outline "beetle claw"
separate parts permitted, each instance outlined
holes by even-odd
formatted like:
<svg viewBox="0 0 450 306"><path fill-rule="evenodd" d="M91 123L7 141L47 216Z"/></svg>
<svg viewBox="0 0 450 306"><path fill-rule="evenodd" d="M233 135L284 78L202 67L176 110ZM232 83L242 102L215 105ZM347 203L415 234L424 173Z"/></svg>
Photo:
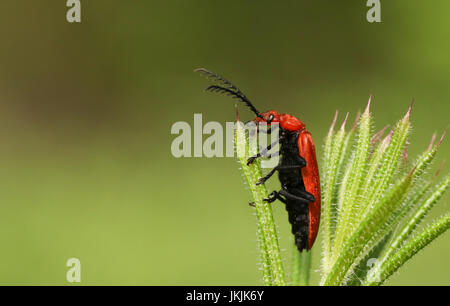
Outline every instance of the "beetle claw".
<svg viewBox="0 0 450 306"><path fill-rule="evenodd" d="M256 159L256 157L250 157L247 161L247 166L250 166Z"/></svg>
<svg viewBox="0 0 450 306"><path fill-rule="evenodd" d="M272 191L271 195L270 193L268 197L263 199L264 202L270 203L274 202L277 198L277 194L275 190L273 193Z"/></svg>
<svg viewBox="0 0 450 306"><path fill-rule="evenodd" d="M264 178L260 178L256 184L257 186L265 183L266 180Z"/></svg>

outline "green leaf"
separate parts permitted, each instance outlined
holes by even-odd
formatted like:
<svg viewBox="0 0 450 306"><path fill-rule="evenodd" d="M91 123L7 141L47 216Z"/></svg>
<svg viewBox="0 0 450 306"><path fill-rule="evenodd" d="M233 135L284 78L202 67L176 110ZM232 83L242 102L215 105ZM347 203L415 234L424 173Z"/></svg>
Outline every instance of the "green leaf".
<svg viewBox="0 0 450 306"><path fill-rule="evenodd" d="M397 271L401 266L426 246L450 228L450 214L448 213L428 227L390 257L387 261L371 270L366 281L365 285L370 286L383 284L387 278Z"/></svg>
<svg viewBox="0 0 450 306"><path fill-rule="evenodd" d="M357 143L355 150L350 163L347 168L342 187L340 191L342 196L339 207L339 218L337 224L335 236L333 243L333 249L332 262L335 262L341 251L344 247L345 242L352 233L357 217L358 206L357 205L357 199L362 183L368 159L370 146L371 119L370 110L370 100L363 115L361 116L358 128Z"/></svg>
<svg viewBox="0 0 450 306"><path fill-rule="evenodd" d="M418 202L428 189L426 182L423 187L419 183L417 187L412 185L408 197L407 195L400 206L393 212L392 212L387 221L380 225L380 227L377 231L373 233L372 237L363 250L359 255L347 273L353 273L355 268L361 265L365 258L367 258L369 253L376 249L382 250L386 242L385 238L391 234L401 221L401 220ZM418 181L428 168L436 155L438 145L430 150L423 153L416 162L415 171L413 171L412 176L414 183L418 183ZM436 203L440 196L434 199L436 200L432 204ZM414 195L415 193L417 197L409 197L409 195ZM403 238L394 238L398 240ZM431 209L430 205L427 210ZM380 245L383 241L384 245ZM419 188L419 191L415 190ZM385 255L389 256L390 254Z"/></svg>
<svg viewBox="0 0 450 306"><path fill-rule="evenodd" d="M380 200L359 225L356 231L351 236L345 244L344 249L340 253L332 269L323 282L324 285L342 285L346 280L347 273L351 266L355 265L357 258L366 245L372 238L373 234L377 232L381 226L383 224L387 221L392 212L399 206L411 187L412 179L412 173L407 175L390 190L387 195Z"/></svg>
<svg viewBox="0 0 450 306"><path fill-rule="evenodd" d="M335 222L333 221L336 217L336 207L333 201L334 191L337 180L338 172L338 168L342 154L343 147L346 134L345 131L345 124L347 120L348 113L340 130L336 133L334 133L333 128L337 118L337 112L326 141L325 150L325 154L326 172L324 176L324 183L322 189L322 205L323 230L324 235L323 244L324 251L322 264L326 267L331 264L331 248L334 236L335 226Z"/></svg>
<svg viewBox="0 0 450 306"><path fill-rule="evenodd" d="M435 204L436 204L448 188L450 184L450 175L448 175L435 189L432 193L423 203L417 210L416 212L409 220L400 231L400 232L392 243L381 261L382 264L388 260L406 241Z"/></svg>
<svg viewBox="0 0 450 306"><path fill-rule="evenodd" d="M367 190L365 196L365 200L367 204L362 212L362 216L366 215L372 208L379 199L383 197L383 195L387 190L396 170L404 148L411 128L410 123L411 106L402 120L399 121L396 126L388 147L384 155L382 163L376 174L376 178L373 183L367 186Z"/></svg>

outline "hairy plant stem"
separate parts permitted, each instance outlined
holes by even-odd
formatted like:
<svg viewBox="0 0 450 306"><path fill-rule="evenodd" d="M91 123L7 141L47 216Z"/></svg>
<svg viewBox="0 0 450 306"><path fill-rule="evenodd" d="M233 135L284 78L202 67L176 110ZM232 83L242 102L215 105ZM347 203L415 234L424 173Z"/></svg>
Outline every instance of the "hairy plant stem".
<svg viewBox="0 0 450 306"><path fill-rule="evenodd" d="M256 185L262 174L259 161L255 161L252 165L248 166L247 161L249 157L257 152L251 152L243 124L238 121L236 125L235 143L238 156L241 166L246 178L251 191L256 212L258 227L258 237L260 250L264 284L282 286L286 284L281 255L278 241L277 232L273 217L271 205L263 200L268 197L268 193L264 184Z"/></svg>
<svg viewBox="0 0 450 306"><path fill-rule="evenodd" d="M310 279L311 261L312 251L308 251L304 250L303 252L299 252L295 244L292 248L293 252L292 277L292 286L310 286Z"/></svg>

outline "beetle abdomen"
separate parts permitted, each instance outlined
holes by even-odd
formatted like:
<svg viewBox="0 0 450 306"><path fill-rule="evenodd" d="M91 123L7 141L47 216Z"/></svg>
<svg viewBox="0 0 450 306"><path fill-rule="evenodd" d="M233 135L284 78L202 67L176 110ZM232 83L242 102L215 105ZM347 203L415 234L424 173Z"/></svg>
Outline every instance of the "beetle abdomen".
<svg viewBox="0 0 450 306"><path fill-rule="evenodd" d="M295 201L288 201L286 205L286 209L288 213L288 218L291 225L291 231L295 238L295 243L299 251L301 251L304 249L309 249L308 244L309 231L308 204L306 203Z"/></svg>

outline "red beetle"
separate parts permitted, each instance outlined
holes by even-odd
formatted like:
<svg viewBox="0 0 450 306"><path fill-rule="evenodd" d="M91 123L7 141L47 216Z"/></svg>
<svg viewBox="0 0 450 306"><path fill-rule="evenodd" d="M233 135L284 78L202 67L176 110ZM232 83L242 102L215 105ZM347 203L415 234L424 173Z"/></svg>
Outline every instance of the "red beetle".
<svg viewBox="0 0 450 306"><path fill-rule="evenodd" d="M280 163L265 176L261 178L257 184L262 184L272 176L277 170L282 190L272 192L265 200L270 203L279 200L285 203L297 247L301 251L311 249L317 236L319 227L321 206L319 173L316 156L315 147L311 134L307 131L304 123L294 116L287 114L280 114L273 110L263 113L259 112L241 91L229 81L218 75L205 69L201 68L195 70L221 83L221 85L212 85L206 88L206 91L223 93L244 102L256 114L255 123L265 122L269 127L265 133L271 133L271 123L279 123L280 133L279 140L249 159L248 164L253 163L256 159L266 155L269 150L279 142L280 146Z"/></svg>

